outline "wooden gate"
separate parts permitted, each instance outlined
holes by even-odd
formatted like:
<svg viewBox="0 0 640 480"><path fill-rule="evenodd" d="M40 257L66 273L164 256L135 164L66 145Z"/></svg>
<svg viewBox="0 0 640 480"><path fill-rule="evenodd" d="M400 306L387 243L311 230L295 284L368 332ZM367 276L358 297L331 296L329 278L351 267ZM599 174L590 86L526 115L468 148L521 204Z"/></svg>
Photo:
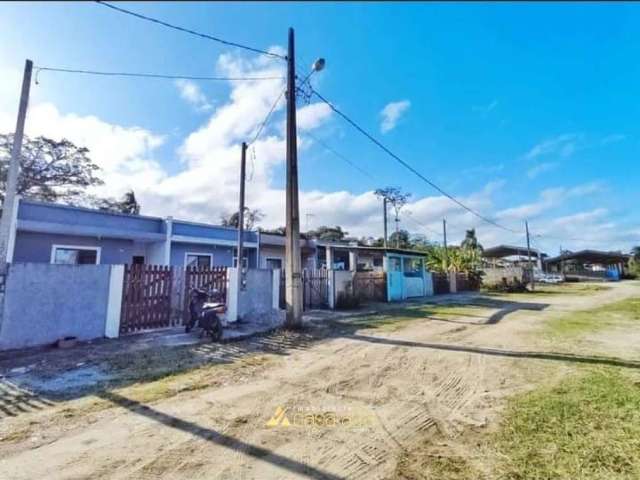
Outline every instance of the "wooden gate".
<svg viewBox="0 0 640 480"><path fill-rule="evenodd" d="M354 292L361 302L372 301L387 302L387 287L386 272L356 272L353 278Z"/></svg>
<svg viewBox="0 0 640 480"><path fill-rule="evenodd" d="M304 269L302 272L303 298L303 306L304 310L319 308L329 308L329 271L325 269Z"/></svg>
<svg viewBox="0 0 640 480"><path fill-rule="evenodd" d="M172 326L171 303L172 268L168 266L135 265L125 265L123 288L123 295L120 328L120 333L122 334L151 329L168 327Z"/></svg>
<svg viewBox="0 0 640 480"><path fill-rule="evenodd" d="M226 303L227 283L227 267L221 266L216 267L204 268L191 267L186 269L185 273L184 292L183 297L184 301L183 314L183 322L188 321L189 311L190 292L194 288L199 288L212 292L209 298L209 302Z"/></svg>
<svg viewBox="0 0 640 480"><path fill-rule="evenodd" d="M448 275L444 273L433 273L432 276L433 282L434 294L443 294L450 293L450 287Z"/></svg>

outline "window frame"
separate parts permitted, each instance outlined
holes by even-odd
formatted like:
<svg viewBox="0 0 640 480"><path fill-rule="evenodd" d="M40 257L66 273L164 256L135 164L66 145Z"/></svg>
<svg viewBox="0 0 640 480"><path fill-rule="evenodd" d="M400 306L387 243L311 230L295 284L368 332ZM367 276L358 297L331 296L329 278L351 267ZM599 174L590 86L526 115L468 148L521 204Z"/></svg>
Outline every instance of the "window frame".
<svg viewBox="0 0 640 480"><path fill-rule="evenodd" d="M187 260L189 256L208 257L209 257L209 264L208 268L212 268L213 266L213 254L204 252L185 252L184 261L184 267L187 268L193 268L195 267L190 267ZM197 264L195 268L200 268Z"/></svg>
<svg viewBox="0 0 640 480"><path fill-rule="evenodd" d="M280 262L280 269L278 270L282 270L284 267L284 260L282 257L270 256L265 256L265 268L270 268L268 265L269 260L276 260Z"/></svg>
<svg viewBox="0 0 640 480"><path fill-rule="evenodd" d="M95 265L99 265L101 260L101 247L97 246L75 245L56 244L52 244L51 248L50 261L51 264L64 265L69 265L64 263L56 263L56 253L58 249L65 250L88 250L96 252L96 260ZM92 265L90 264L80 264L76 263L75 265Z"/></svg>

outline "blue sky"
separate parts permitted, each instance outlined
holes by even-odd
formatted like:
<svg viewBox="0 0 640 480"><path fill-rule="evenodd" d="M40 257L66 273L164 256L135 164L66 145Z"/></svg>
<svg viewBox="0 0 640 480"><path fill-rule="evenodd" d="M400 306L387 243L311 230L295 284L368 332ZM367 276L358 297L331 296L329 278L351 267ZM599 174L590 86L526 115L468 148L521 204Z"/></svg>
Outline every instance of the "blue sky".
<svg viewBox="0 0 640 480"><path fill-rule="evenodd" d="M262 49L285 47L287 27L295 27L299 69L305 69L318 55L327 58L327 68L313 78L316 88L440 186L501 222L518 229L527 217L536 233L557 236L536 239L537 245L555 254L558 248L627 248L639 242L637 184L640 107L636 99L640 82L640 68L634 60L640 52L640 4L573 4L263 3L129 3L122 7ZM91 77L40 72L40 84L33 87L32 109L46 104L30 126L32 132L84 139L106 171L107 193L115 194L131 186L140 192L144 212L216 221L220 213L232 210L237 198L236 145L253 132L280 86L260 91L223 83L198 83L189 97L174 81ZM15 116L20 72L25 56L44 66L199 75L212 75L235 70L250 73L281 68L249 53L199 39L116 13L93 3L0 3L0 68L3 72L0 105L7 126ZM442 216L447 216L454 242L473 225L484 243L522 243L521 236L501 232L466 215L389 158L334 115L310 105L306 112L312 120L308 130L373 174L377 181L367 178L305 136L302 130L300 159L301 215L311 214L310 226L339 223L356 235L380 235L379 209L370 190L394 184L412 193L415 203L407 207L402 226L438 241L429 230L438 229ZM250 203L266 212L265 226L283 223L282 111L280 107L251 161L255 175L248 187ZM382 132L383 110L400 106L399 117ZM211 140L218 132L227 132L225 139ZM240 115L248 126L237 125Z"/></svg>

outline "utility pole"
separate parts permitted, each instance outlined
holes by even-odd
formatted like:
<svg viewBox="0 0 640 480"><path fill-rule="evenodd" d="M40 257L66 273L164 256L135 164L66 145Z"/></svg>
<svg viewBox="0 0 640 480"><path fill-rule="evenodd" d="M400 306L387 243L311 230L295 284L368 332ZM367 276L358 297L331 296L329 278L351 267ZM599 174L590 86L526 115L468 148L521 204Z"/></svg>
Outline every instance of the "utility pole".
<svg viewBox="0 0 640 480"><path fill-rule="evenodd" d="M245 204L245 187L246 165L246 155L247 145L244 141L241 146L241 160L240 177L239 200L238 220L237 259L237 285L238 291L245 289L244 281L245 269L244 271L243 258L244 216Z"/></svg>
<svg viewBox="0 0 640 480"><path fill-rule="evenodd" d="M446 223L446 219L443 218L443 241L445 257L445 270L449 271L448 270L448 253L447 240Z"/></svg>
<svg viewBox="0 0 640 480"><path fill-rule="evenodd" d="M19 108L15 133L13 139L12 151L6 181L5 196L2 207L2 217L0 221L0 274L5 274L7 270L7 254L10 235L13 227L12 222L12 214L16 198L20 166L20 162L25 122L29 97L33 64L31 60L27 59L25 63Z"/></svg>
<svg viewBox="0 0 640 480"><path fill-rule="evenodd" d="M286 327L291 328L299 328L302 324L302 313L303 307L302 296L301 259L300 248L298 186L297 149L295 63L294 29L289 27L288 38L287 71L287 110L286 133L286 242L285 246L286 258Z"/></svg>
<svg viewBox="0 0 640 480"><path fill-rule="evenodd" d="M531 287L533 291L535 288L534 274L531 259L530 238L528 225L528 221L525 220L526 239L527 241L527 250L528 262L529 270L531 277Z"/></svg>
<svg viewBox="0 0 640 480"><path fill-rule="evenodd" d="M384 233L384 248L386 249L388 246L388 236L387 215L387 209L388 211L387 202L387 196L383 197L383 211Z"/></svg>

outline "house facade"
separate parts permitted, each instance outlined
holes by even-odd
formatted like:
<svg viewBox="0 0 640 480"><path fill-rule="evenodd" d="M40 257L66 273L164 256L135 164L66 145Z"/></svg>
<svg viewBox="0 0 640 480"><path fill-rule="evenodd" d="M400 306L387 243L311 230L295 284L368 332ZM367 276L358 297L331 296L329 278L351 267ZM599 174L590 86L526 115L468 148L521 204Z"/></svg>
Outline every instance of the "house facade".
<svg viewBox="0 0 640 480"><path fill-rule="evenodd" d="M91 209L20 199L14 212L14 230L11 235L8 252L8 261L15 263L28 262L40 262L66 264L141 264L208 267L213 266L233 266L237 264L236 248L237 240L237 229L159 217L121 214ZM259 263L259 233L247 230L244 234L244 265L255 268Z"/></svg>

